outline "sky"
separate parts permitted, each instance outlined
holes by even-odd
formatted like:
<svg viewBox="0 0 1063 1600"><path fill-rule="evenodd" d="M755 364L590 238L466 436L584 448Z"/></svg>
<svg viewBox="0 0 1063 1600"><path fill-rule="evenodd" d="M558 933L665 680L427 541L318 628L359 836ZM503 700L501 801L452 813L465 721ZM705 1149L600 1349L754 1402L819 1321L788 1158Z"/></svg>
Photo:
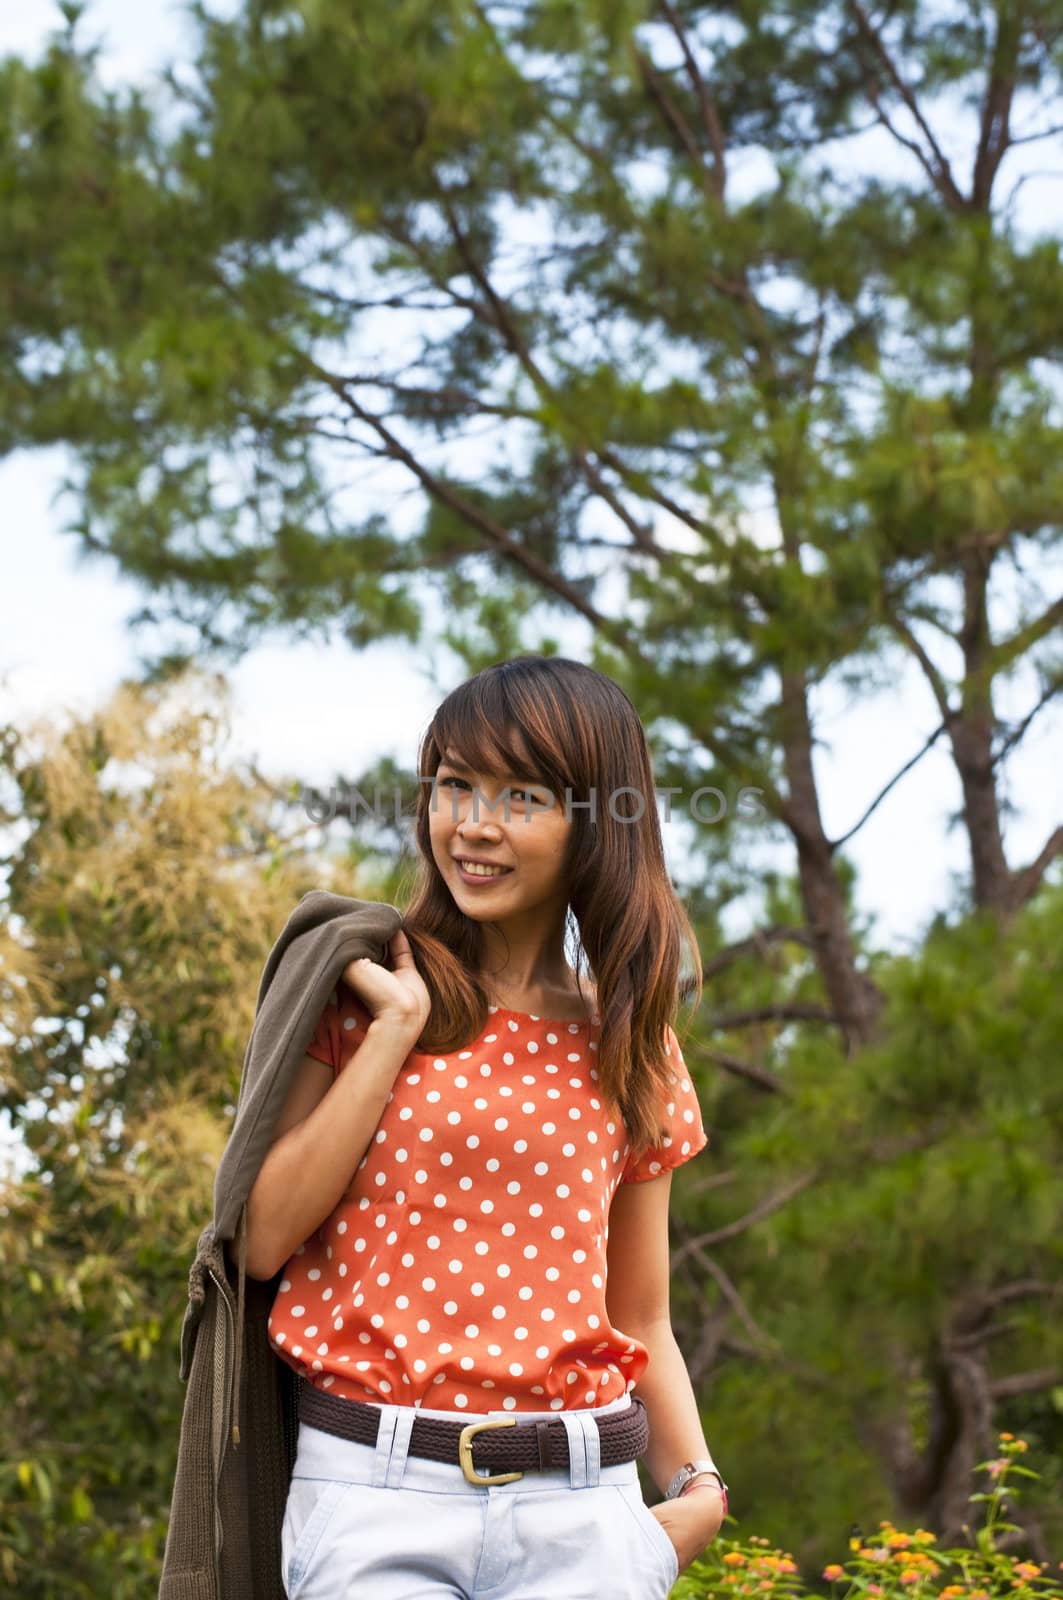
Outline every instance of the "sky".
<svg viewBox="0 0 1063 1600"><path fill-rule="evenodd" d="M53 498L70 459L58 448L0 460L0 552L6 576L0 610L0 716L15 719L98 706L122 677L136 669L138 645L125 620L147 597L109 564L76 562L74 540L60 530L72 507ZM295 776L308 785L323 782L337 769L350 774L387 752L412 765L418 740L439 698L461 678L461 665L444 652L420 662L402 645L384 644L355 653L338 639L333 645L263 643L230 672L233 694L233 755L251 757L270 774ZM965 837L953 820L961 799L953 767L940 745L892 792L848 848L859 872L858 901L881 945L909 946L969 869ZM820 742L815 755L827 832L844 832L936 726L937 713L917 668L904 666L880 693L853 698L832 687L814 696ZM162 62L188 51L190 38L180 7L155 0L92 0L78 30L103 39L100 75L109 84L147 80ZM1006 845L1013 866L1030 859L1059 818L1060 717L1045 711L1008 771ZM0 51L33 59L62 14L50 0L0 10ZM1023 187L1024 203L1035 210L1040 225L1063 209L1045 204L1050 191L1035 178ZM1036 692L1029 682L999 709L1019 715ZM551 622L570 654L583 654L581 627L567 634ZM679 833L664 827L666 850L678 866ZM1033 144L1030 172L1045 168L1045 147ZM236 10L235 0L212 0L216 14ZM344 752L336 756L335 729L343 729ZM793 857L786 851L777 862L791 870Z"/></svg>

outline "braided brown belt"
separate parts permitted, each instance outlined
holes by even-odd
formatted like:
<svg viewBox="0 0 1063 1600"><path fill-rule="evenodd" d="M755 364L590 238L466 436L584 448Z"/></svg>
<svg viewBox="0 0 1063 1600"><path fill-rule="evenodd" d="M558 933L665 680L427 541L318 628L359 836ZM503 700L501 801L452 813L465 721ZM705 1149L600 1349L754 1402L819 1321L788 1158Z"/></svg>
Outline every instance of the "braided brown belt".
<svg viewBox="0 0 1063 1600"><path fill-rule="evenodd" d="M568 1435L563 1422L543 1419L521 1423L517 1415L468 1423L418 1415L412 1425L408 1453L422 1458L461 1465L467 1482L484 1485L517 1480L527 1471L565 1468L569 1463ZM297 1379L299 1420L352 1442L375 1444L379 1425L379 1408L371 1404L327 1393L301 1377ZM645 1453L649 1440L649 1422L643 1401L632 1394L630 1407L596 1417L600 1440L602 1467L636 1460ZM494 1468L504 1470L488 1477Z"/></svg>

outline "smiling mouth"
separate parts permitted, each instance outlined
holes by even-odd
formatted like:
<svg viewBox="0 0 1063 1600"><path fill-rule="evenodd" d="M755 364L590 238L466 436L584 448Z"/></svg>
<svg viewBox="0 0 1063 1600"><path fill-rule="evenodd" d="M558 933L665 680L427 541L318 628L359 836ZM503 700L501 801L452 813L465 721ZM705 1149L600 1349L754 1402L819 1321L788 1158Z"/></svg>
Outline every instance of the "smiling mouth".
<svg viewBox="0 0 1063 1600"><path fill-rule="evenodd" d="M469 861L462 858L455 858L457 865L466 875L486 878L503 876L514 870L512 868L492 866L491 867Z"/></svg>

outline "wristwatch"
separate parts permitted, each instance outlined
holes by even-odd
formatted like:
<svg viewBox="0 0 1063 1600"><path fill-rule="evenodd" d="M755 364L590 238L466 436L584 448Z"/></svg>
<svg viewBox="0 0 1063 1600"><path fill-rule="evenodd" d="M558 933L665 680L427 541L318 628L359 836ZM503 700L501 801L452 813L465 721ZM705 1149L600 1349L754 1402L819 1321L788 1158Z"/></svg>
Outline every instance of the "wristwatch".
<svg viewBox="0 0 1063 1600"><path fill-rule="evenodd" d="M722 1494L724 1515L728 1515L728 1488L714 1462L710 1458L693 1460L680 1467L673 1478L665 1495L665 1500L679 1497L695 1478L709 1474L717 1479Z"/></svg>

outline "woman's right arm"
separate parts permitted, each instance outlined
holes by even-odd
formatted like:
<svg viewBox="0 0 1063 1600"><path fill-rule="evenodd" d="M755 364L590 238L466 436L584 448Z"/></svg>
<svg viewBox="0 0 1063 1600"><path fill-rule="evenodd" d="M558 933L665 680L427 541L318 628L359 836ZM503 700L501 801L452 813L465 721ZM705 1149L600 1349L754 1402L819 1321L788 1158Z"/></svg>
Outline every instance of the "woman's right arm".
<svg viewBox="0 0 1063 1600"><path fill-rule="evenodd" d="M330 1083L332 1069L311 1055L304 1057L279 1118L276 1133L250 1193L247 1206L246 1272L255 1279L269 1280L335 1209L369 1146L399 1071L416 1043L422 1026L420 1019L376 1017L343 1071Z"/></svg>
<svg viewBox="0 0 1063 1600"><path fill-rule="evenodd" d="M246 1272L255 1279L269 1280L336 1208L371 1142L400 1069L420 1037L431 1010L430 995L418 971L407 934L400 927L386 944L384 963L357 957L344 969L343 980L371 1017L361 1042L329 1085L330 1067L307 1053L297 1072L247 1204ZM333 1053L333 1067L341 1066Z"/></svg>

